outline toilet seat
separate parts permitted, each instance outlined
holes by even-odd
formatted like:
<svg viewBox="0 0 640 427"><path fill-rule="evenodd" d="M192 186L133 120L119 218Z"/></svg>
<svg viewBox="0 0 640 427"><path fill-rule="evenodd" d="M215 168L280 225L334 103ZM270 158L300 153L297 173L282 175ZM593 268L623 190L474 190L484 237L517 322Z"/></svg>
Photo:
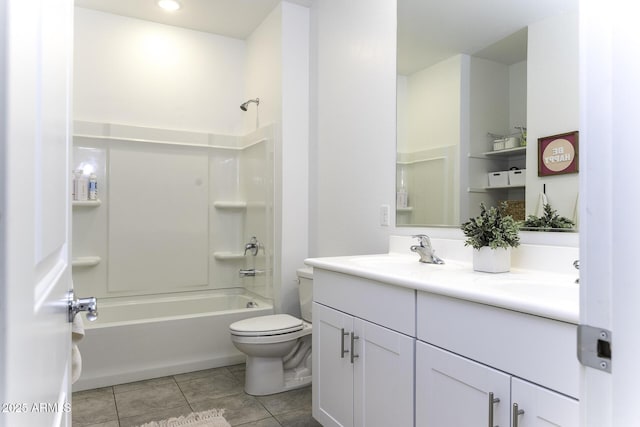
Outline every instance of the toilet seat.
<svg viewBox="0 0 640 427"><path fill-rule="evenodd" d="M297 332L303 329L304 323L302 320L287 314L278 314L274 315L263 316L246 319L232 323L229 328L232 335L247 337L262 337L287 334Z"/></svg>

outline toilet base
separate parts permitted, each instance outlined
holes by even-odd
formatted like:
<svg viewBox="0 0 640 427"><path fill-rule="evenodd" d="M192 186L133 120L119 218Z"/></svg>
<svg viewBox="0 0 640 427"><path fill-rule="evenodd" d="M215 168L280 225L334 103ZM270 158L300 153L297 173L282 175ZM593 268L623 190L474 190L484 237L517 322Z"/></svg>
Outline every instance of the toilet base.
<svg viewBox="0 0 640 427"><path fill-rule="evenodd" d="M284 370L281 358L264 358L248 356L246 364L245 385L245 392L250 395L260 396L274 394L299 388L304 387L311 384L312 377L312 373L310 368L303 366Z"/></svg>

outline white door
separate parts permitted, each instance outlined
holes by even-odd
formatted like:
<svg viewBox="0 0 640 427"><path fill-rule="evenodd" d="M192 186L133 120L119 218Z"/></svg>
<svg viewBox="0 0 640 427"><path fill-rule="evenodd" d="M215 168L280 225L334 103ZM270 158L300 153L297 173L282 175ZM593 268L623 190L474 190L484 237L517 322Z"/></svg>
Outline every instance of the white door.
<svg viewBox="0 0 640 427"><path fill-rule="evenodd" d="M512 380L512 404L517 404L519 410L525 411L518 418L518 427L547 427L551 426L564 427L579 427L579 404L577 400L565 396L514 377Z"/></svg>
<svg viewBox="0 0 640 427"><path fill-rule="evenodd" d="M612 332L612 355L611 374L592 368L583 368L580 397L582 426L609 427L638 425L638 410L640 375L640 335L637 330L640 323L640 288L638 284L638 241L640 237L637 216L640 211L640 169L637 164L640 154L637 125L640 105L640 27L637 22L640 4L626 0L597 1L583 0L580 7L581 59L580 199L580 248L581 324L608 329Z"/></svg>
<svg viewBox="0 0 640 427"><path fill-rule="evenodd" d="M353 427L353 367L350 356L352 349L350 343L350 334L353 330L353 317L315 302L313 308L313 332L312 336L313 356L313 376L312 380L313 394L313 417L326 427L334 426Z"/></svg>
<svg viewBox="0 0 640 427"><path fill-rule="evenodd" d="M0 133L2 140L0 148L0 243L0 323L0 426L67 426L71 425L70 408L70 325L67 312L67 292L71 289L70 254L69 150L70 74L72 47L73 0L3 0L0 4Z"/></svg>
<svg viewBox="0 0 640 427"><path fill-rule="evenodd" d="M360 319L354 319L354 331L357 337L352 350L357 357L354 361L354 425L363 427L412 426L414 415L414 339L402 334Z"/></svg>
<svg viewBox="0 0 640 427"><path fill-rule="evenodd" d="M453 427L484 427L488 425L509 427L510 423L510 376L496 370L422 342L417 341L416 349L416 427L440 426Z"/></svg>

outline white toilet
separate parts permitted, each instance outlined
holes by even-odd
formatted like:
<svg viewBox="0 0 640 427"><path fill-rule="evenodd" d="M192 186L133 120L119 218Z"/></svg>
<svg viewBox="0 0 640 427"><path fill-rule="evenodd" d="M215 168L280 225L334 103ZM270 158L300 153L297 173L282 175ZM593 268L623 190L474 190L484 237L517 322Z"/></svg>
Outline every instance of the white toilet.
<svg viewBox="0 0 640 427"><path fill-rule="evenodd" d="M302 387L311 383L312 374L311 367L311 340L312 326L311 322L312 296L312 268L304 268L297 271L299 282L299 291L302 320L287 314L263 316L241 320L230 325L231 340L236 348L247 355L246 368L245 393L252 395L268 395Z"/></svg>

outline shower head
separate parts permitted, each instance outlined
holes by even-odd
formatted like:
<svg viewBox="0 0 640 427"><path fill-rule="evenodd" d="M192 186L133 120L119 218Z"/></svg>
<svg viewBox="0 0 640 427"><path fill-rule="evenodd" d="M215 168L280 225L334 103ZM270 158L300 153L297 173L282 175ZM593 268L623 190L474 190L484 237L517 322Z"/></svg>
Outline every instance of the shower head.
<svg viewBox="0 0 640 427"><path fill-rule="evenodd" d="M259 105L259 98L255 98L257 99L252 99L247 101L240 105L240 109L244 111L247 111L247 108L249 104L253 102L257 104L255 105Z"/></svg>

